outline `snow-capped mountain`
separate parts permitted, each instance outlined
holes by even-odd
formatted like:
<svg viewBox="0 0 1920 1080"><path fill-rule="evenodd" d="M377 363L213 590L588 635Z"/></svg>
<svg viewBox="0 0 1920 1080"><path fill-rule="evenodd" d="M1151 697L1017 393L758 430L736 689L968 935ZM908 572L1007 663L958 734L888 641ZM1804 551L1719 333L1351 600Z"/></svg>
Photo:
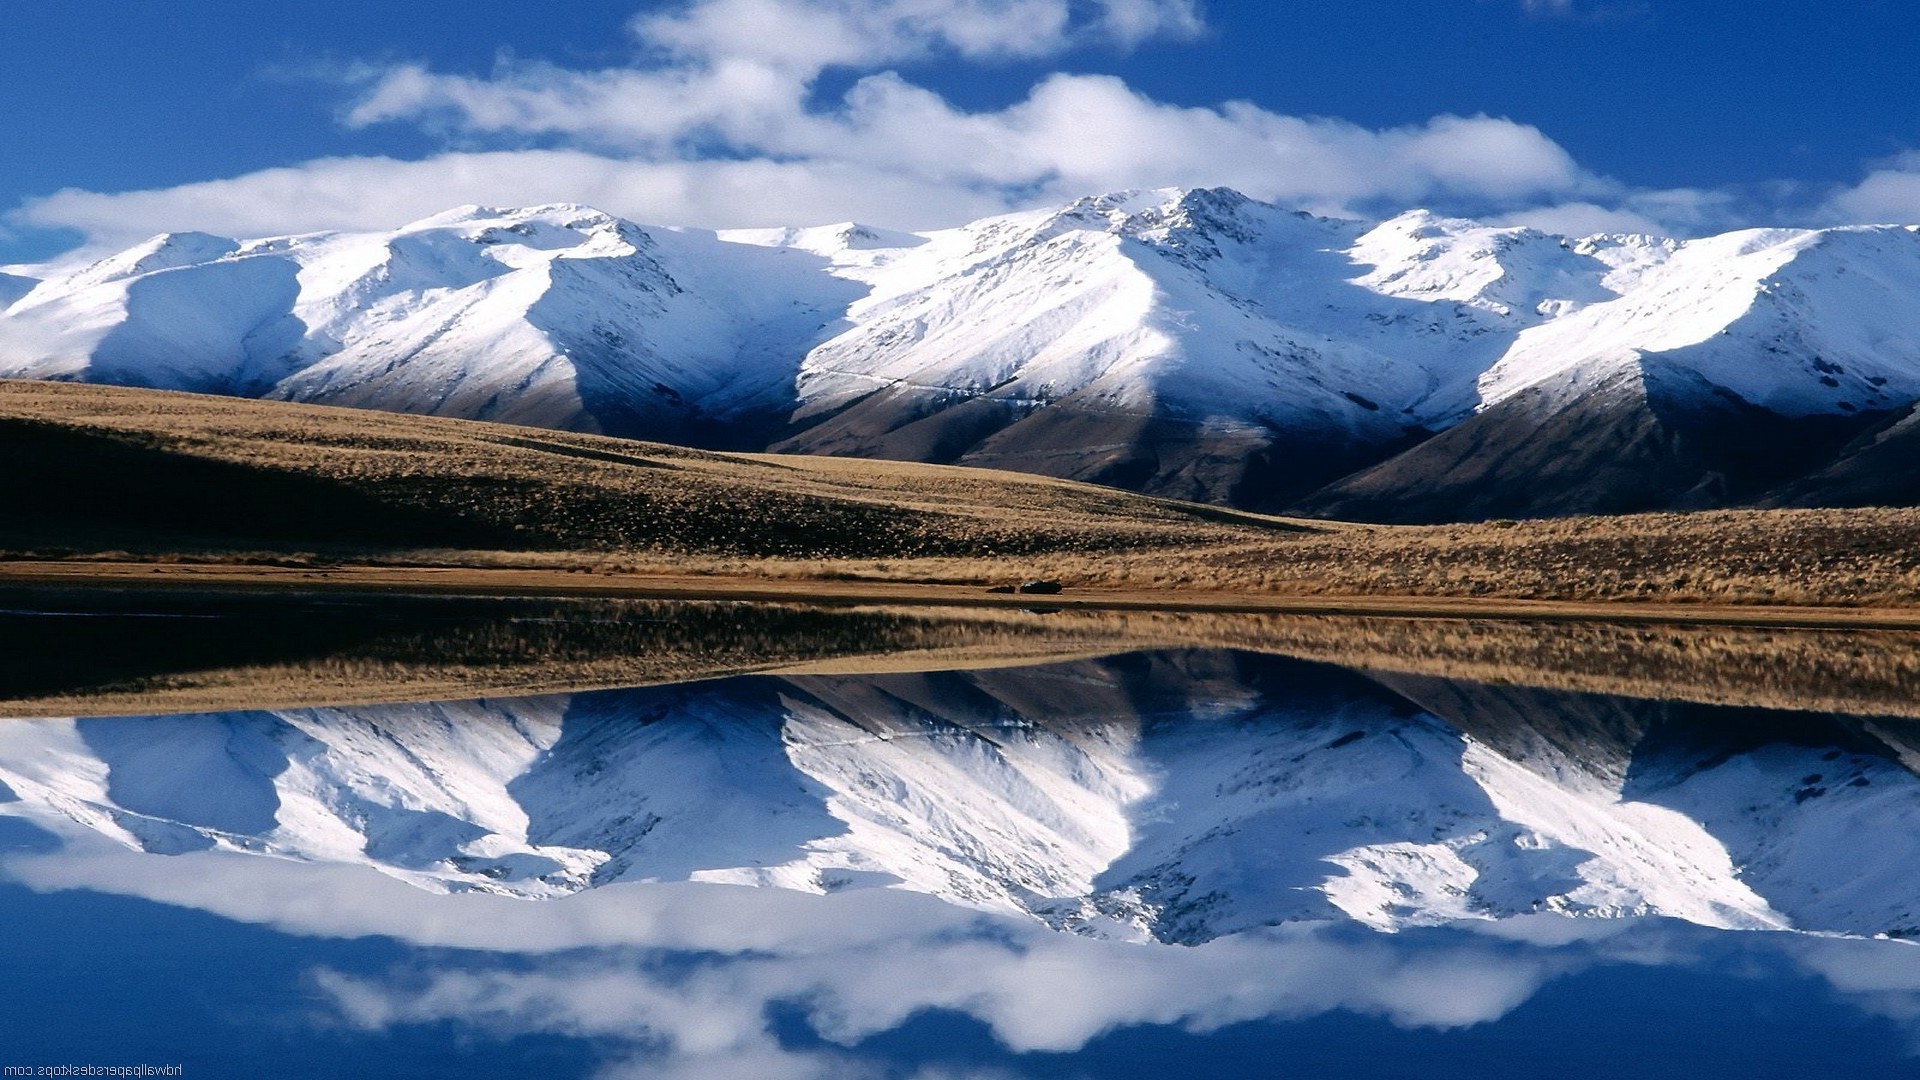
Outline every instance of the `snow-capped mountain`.
<svg viewBox="0 0 1920 1080"><path fill-rule="evenodd" d="M1541 913L1600 918L1660 914L1709 926L1906 935L1920 930L1911 877L1919 796L1911 735L1870 721L1689 706L1400 677L1376 680L1296 661L1209 652L1147 654L1026 669L855 677L750 678L562 698L150 718L21 721L0 726L0 811L57 832L80 829L159 855L214 848L276 858L367 865L431 891L477 890L543 900L622 881L704 881L814 891L898 887L1095 935L1189 943L1279 922L1354 920L1379 930Z"/></svg>
<svg viewBox="0 0 1920 1080"><path fill-rule="evenodd" d="M713 434L709 411L734 425L787 408L785 356L801 295L833 296L833 279L787 272L786 261L746 245L693 244L671 232L654 233L587 208L562 206L520 211L456 210L384 235L326 234L243 242L195 234L162 236L67 276L42 282L8 307L0 323L0 373L274 398L547 426L691 439Z"/></svg>
<svg viewBox="0 0 1920 1080"><path fill-rule="evenodd" d="M1820 499L1790 486L1824 470L1920 398L1920 231L1900 226L1746 231L1685 242L1644 236L1564 237L1413 212L1379 223L1323 219L1209 189L1120 193L916 235L857 226L711 232L638 226L580 206L457 210L384 234L320 234L249 241L176 233L62 273L16 267L0 278L0 376L100 381L519 422L720 446L879 456L1007 467L1252 506L1405 519Z"/></svg>

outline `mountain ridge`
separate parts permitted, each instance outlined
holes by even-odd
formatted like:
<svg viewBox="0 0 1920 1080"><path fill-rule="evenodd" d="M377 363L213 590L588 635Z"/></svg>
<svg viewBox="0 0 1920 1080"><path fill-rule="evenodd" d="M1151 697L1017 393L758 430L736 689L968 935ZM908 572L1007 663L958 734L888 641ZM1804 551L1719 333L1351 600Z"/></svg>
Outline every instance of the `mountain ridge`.
<svg viewBox="0 0 1920 1080"><path fill-rule="evenodd" d="M461 207L385 233L323 233L252 240L169 233L75 270L0 277L0 376L116 383L519 423L728 449L767 449L1000 467L1270 511L1288 509L1396 521L1892 498L1881 458L1855 448L1920 397L1920 228L1753 229L1693 240L1609 234L1575 238L1412 211L1377 223L1323 218L1258 202L1226 188L1114 193L915 235L848 223L808 228L712 231L641 226L584 206ZM1805 449L1764 467L1743 463L1786 442ZM1527 449L1555 465L1546 482Z"/></svg>
<svg viewBox="0 0 1920 1080"><path fill-rule="evenodd" d="M695 881L825 892L888 886L1100 937L1194 944L1261 926L1348 920L1379 930L1550 914L1596 920L1663 914L1707 926L1869 936L1914 934L1916 909L1898 874L1915 788L1910 724L1567 694L1418 677L1368 675L1302 662L1211 651L1168 651L1001 671L753 677L562 697L19 723L0 733L0 779L15 796L0 812L161 856L214 849L303 862L362 864L432 892L476 891L544 901L619 882Z"/></svg>

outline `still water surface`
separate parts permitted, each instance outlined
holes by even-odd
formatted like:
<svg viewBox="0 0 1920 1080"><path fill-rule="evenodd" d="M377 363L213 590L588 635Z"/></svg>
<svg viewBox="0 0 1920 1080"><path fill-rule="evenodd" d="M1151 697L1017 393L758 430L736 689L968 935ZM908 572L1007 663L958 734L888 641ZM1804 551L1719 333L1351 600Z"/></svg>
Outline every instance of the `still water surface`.
<svg viewBox="0 0 1920 1080"><path fill-rule="evenodd" d="M786 673L530 697L138 716L19 719L0 724L0 1065L183 1065L186 1076L1294 1077L1910 1076L1919 1070L1920 880L1920 694L1901 700L1899 671L1862 690L1778 685L1757 654L1750 679L1712 673L1644 696L1592 692L1593 670L1528 677L1507 650L1499 678L1449 676L1428 663L1359 669L1239 648L1164 647L972 670ZM1796 691L1823 705L1861 699L1853 710L1791 708ZM1856 642L1862 656L1907 647L1883 637Z"/></svg>

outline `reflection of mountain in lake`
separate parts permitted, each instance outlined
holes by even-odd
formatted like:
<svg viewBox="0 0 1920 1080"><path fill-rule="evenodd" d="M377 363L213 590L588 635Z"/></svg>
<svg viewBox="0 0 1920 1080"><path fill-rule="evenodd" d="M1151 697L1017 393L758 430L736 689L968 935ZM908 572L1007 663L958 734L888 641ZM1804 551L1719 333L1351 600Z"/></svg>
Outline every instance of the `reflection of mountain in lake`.
<svg viewBox="0 0 1920 1080"><path fill-rule="evenodd" d="M650 689L488 702L16 723L0 726L0 778L16 797L0 809L52 828L86 827L156 854L222 848L310 861L365 863L423 887L550 898L616 881L692 879L825 891L894 885L1093 934L1192 943L1267 923L1350 918L1380 929L1546 911L1578 916L1665 914L1712 926L1907 934L1920 925L1912 880L1920 802L1912 735L1894 722L1659 703L1404 676L1361 677L1338 669L1232 652L1149 653L1028 669L850 677L745 678Z"/></svg>

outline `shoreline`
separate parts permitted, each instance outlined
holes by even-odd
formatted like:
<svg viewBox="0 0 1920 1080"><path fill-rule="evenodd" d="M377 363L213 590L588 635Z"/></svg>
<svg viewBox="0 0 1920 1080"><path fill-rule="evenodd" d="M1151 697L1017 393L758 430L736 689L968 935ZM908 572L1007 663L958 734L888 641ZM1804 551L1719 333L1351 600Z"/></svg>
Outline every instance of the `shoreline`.
<svg viewBox="0 0 1920 1080"><path fill-rule="evenodd" d="M561 569L353 566L315 568L241 565L16 560L0 562L0 588L141 589L565 599L707 600L845 606L873 605L1020 610L1040 609L1218 614L1311 615L1526 622L1575 622L1811 629L1920 630L1920 608L1734 604L1703 601L1578 601L1406 594L1316 594L1190 589L1131 589L1102 586L1071 587L1056 595L987 593L984 586L881 580L814 579L696 574L610 574Z"/></svg>

